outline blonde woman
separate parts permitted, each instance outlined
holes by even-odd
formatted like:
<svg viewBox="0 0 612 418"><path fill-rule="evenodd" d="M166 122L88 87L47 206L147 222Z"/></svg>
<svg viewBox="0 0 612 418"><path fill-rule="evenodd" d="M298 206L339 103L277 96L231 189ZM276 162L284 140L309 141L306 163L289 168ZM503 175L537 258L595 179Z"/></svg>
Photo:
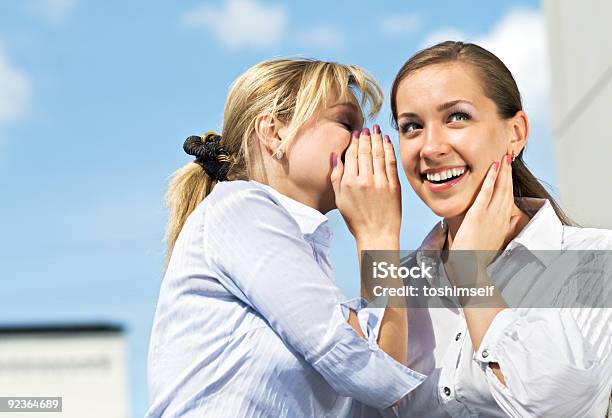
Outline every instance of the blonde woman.
<svg viewBox="0 0 612 418"><path fill-rule="evenodd" d="M608 294L596 292L610 289L609 252L612 248L612 230L576 227L525 165L523 155L529 132L528 118L522 108L521 96L511 73L495 55L477 45L449 41L428 48L411 57L400 70L393 84L391 99L392 112L399 131L401 161L410 184L421 200L444 221L434 227L422 245L422 249L481 250L475 276L483 278L482 285L495 285L494 307L467 306L462 300L409 317L408 366L428 375L427 380L400 403L402 417L598 417L605 416L612 387L612 311ZM524 297L541 282L551 285L541 297L563 296L574 302L561 306L543 303L512 310L503 300L506 295ZM437 262L440 277L446 277L454 287L465 287L456 274L455 255ZM585 280L597 277L601 286L585 285ZM576 250L591 251L575 263Z"/></svg>
<svg viewBox="0 0 612 418"><path fill-rule="evenodd" d="M381 92L373 79L357 67L304 59L277 59L256 64L237 79L227 96L222 133L190 138L185 143L185 150L197 159L175 173L167 193L170 217L167 233L169 261L161 288L151 336L148 363L150 406L146 417L320 417L373 416L375 408L386 409L424 381L424 376L406 367L406 316L402 309L363 310L360 301L346 301L334 283L329 251L331 235L325 213L339 208L360 249L398 249L401 208L400 192L392 143L376 124L371 132L363 126L362 106L368 106L372 117L381 106Z"/></svg>

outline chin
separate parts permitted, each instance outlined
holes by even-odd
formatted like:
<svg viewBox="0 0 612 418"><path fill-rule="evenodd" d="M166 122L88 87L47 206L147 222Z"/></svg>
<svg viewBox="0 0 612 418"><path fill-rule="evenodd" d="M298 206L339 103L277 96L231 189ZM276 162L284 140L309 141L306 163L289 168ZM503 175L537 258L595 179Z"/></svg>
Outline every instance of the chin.
<svg viewBox="0 0 612 418"><path fill-rule="evenodd" d="M438 216L443 218L450 219L461 215L465 213L469 207L468 202L453 202L452 200L448 200L436 199L436 201L425 201L426 205Z"/></svg>

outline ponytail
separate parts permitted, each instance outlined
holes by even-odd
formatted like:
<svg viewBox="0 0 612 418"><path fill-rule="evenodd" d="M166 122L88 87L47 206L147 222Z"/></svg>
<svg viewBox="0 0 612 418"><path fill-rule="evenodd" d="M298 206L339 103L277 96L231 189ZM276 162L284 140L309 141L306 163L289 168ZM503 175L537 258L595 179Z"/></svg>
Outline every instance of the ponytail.
<svg viewBox="0 0 612 418"><path fill-rule="evenodd" d="M173 173L170 179L170 183L165 194L165 203L169 211L169 220L166 228L164 240L167 243L166 266L169 261L173 249L179 234L187 218L204 198L210 193L217 182L211 179L200 165L194 162L190 162Z"/></svg>

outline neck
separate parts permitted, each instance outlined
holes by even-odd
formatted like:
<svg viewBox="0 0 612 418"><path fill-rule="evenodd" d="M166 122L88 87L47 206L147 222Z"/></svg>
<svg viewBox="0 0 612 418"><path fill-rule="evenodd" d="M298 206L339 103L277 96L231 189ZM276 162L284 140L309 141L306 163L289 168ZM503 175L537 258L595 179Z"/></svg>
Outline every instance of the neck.
<svg viewBox="0 0 612 418"><path fill-rule="evenodd" d="M511 216L519 216L520 218L516 228L507 235L500 249L506 248L507 244L515 238L530 220L529 216L525 213L513 202L513 206ZM451 248L455 237L465 217L466 212L465 212L455 217L449 218L444 218L448 225L448 231L446 244L446 248Z"/></svg>
<svg viewBox="0 0 612 418"><path fill-rule="evenodd" d="M316 196L316 193L311 193L303 188L297 187L293 184L286 181L279 181L279 179L270 179L268 185L272 187L282 194L308 206L315 209L324 214L334 208L329 208L324 201L323 196Z"/></svg>

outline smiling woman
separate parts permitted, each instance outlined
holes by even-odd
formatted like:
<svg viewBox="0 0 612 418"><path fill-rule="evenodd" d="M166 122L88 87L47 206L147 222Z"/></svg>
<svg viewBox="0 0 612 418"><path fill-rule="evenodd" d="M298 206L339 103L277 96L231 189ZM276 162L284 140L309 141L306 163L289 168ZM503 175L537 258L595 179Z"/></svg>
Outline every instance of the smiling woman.
<svg viewBox="0 0 612 418"><path fill-rule="evenodd" d="M604 417L612 387L612 308L586 303L592 287L573 283L564 289L583 302L570 307L551 304L558 310L531 306L509 307L504 300L504 289L514 287L527 295L533 285L526 285L520 274L529 267L529 277L534 283L549 273L557 285L581 281L597 268L587 256L582 269L560 268L560 253L570 254L572 250L592 250L601 254L612 249L612 230L575 227L525 165L523 155L529 132L528 118L522 108L520 93L511 73L495 55L477 45L448 41L428 48L411 57L400 70L393 84L391 106L400 136L401 161L410 184L422 201L445 222L435 226L423 242L421 250L451 250L436 258L436 271L457 290L466 289L476 280L481 288L493 289L486 308L470 306L464 299L408 317L408 366L428 375L427 380L400 404L400 416L455 417L475 416L498 417ZM461 251L477 251L476 269L462 277L458 272ZM559 300L556 290L546 289L555 300ZM602 275L600 284L605 283L609 276Z"/></svg>
<svg viewBox="0 0 612 418"><path fill-rule="evenodd" d="M401 136L400 149L409 182L422 200L428 203L435 213L444 217L451 218L462 212L474 201L484 174L489 169L489 162L506 152L512 155L513 189L515 198L528 197L545 198L550 202L557 215L566 226L574 224L527 167L523 158L529 128L527 117L522 110L521 95L509 70L495 55L477 45L447 42L426 50L410 59L399 71L391 90L391 105L393 121ZM432 157L445 152L449 142L461 150L454 160L445 159L444 164L431 165ZM451 199L444 193L455 187L464 187L466 192L454 194L455 198ZM428 141L417 156L415 145L421 140ZM516 137L510 146L502 140L512 133Z"/></svg>

